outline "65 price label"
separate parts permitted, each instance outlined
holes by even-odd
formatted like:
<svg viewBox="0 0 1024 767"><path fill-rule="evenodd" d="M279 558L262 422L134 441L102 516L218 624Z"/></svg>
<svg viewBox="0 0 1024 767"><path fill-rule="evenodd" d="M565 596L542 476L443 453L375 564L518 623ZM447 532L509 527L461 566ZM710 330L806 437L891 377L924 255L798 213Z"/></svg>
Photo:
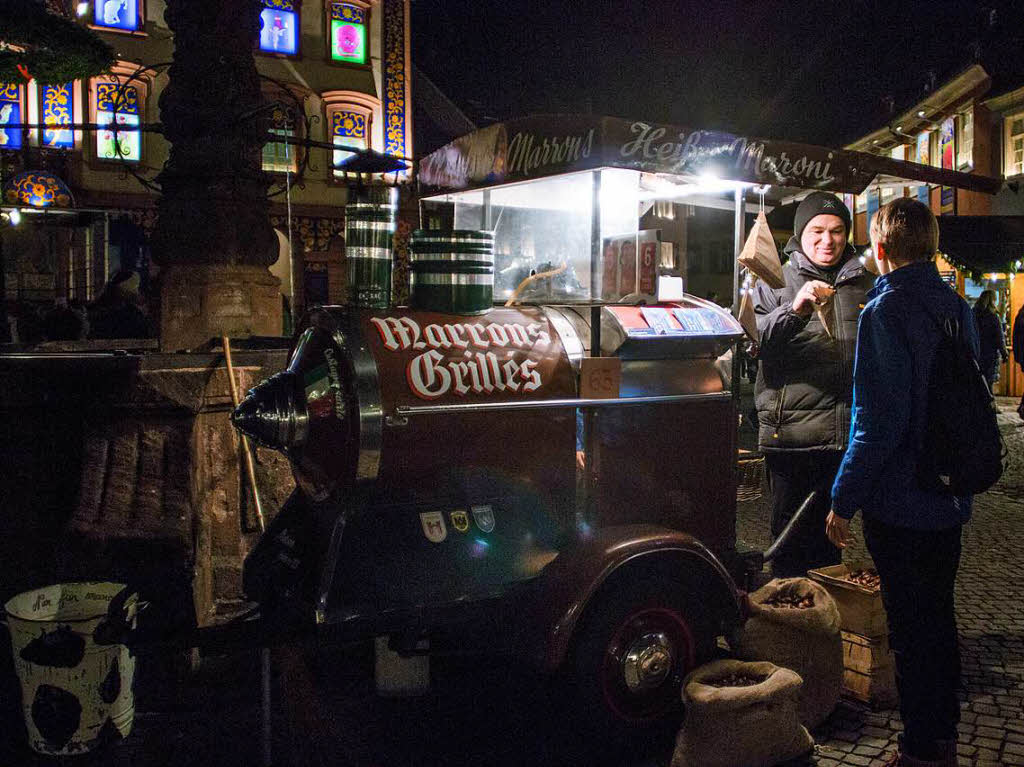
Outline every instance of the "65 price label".
<svg viewBox="0 0 1024 767"><path fill-rule="evenodd" d="M616 357L586 357L582 359L580 373L580 397L587 399L602 399L619 397L621 380L621 360Z"/></svg>

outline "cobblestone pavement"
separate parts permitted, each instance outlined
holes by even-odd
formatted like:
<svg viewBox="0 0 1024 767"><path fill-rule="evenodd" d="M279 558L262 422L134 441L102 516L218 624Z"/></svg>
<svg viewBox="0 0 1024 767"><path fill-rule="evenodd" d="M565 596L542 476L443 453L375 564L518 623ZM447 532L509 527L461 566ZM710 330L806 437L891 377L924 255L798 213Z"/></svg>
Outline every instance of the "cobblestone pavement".
<svg viewBox="0 0 1024 767"><path fill-rule="evenodd" d="M1007 473L994 489L976 498L972 522L964 530L962 560L956 590L956 604L963 664L961 699L962 717L958 746L959 762L962 767L995 767L999 765L1024 765L1024 582L1019 575L1024 547L1024 424L1016 414L1017 400L1000 399L1000 422L1011 460ZM873 711L863 706L842 703L825 724L813 733L818 746L811 764L822 767L882 765L902 728L898 710ZM767 508L763 501L742 505L738 520L738 534L743 540L760 547L767 545ZM846 562L871 561L863 547L858 516L852 526L858 542L845 553Z"/></svg>

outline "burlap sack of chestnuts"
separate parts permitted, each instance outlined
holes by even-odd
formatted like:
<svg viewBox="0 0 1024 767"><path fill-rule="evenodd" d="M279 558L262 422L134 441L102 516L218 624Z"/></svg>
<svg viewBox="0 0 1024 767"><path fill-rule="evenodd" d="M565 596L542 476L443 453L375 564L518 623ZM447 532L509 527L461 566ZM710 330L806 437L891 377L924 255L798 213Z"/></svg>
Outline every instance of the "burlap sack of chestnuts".
<svg viewBox="0 0 1024 767"><path fill-rule="evenodd" d="M719 660L698 668L683 681L683 694L686 716L676 742L670 767L768 767L810 753L814 740L799 722L797 712L797 696L802 682L795 672L766 662L752 663L733 660Z"/></svg>
<svg viewBox="0 0 1024 767"><path fill-rule="evenodd" d="M823 722L838 702L843 676L843 651L838 607L823 586L805 578L776 579L749 595L750 617L738 634L733 649L738 658L750 661L767 661L795 671L803 680L799 703L800 722L812 729Z"/></svg>

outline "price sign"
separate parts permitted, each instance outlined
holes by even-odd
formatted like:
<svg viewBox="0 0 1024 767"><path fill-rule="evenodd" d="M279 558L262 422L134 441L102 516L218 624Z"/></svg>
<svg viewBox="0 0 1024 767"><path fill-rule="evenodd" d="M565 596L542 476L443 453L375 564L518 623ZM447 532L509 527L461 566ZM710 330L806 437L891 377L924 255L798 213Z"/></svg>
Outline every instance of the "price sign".
<svg viewBox="0 0 1024 767"><path fill-rule="evenodd" d="M621 360L616 357L584 357L581 362L580 375L580 397L586 399L599 399L616 398L620 395L621 373Z"/></svg>

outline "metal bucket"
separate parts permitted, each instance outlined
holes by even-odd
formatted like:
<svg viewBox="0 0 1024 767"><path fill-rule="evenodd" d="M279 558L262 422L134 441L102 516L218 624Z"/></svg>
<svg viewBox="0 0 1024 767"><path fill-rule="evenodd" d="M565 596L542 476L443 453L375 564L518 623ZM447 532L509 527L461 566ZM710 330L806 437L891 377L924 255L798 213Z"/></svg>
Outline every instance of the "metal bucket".
<svg viewBox="0 0 1024 767"><path fill-rule="evenodd" d="M413 249L420 245L443 244L483 244L493 247L494 239L494 232L487 230L436 230L420 229L412 232L410 238L410 244Z"/></svg>
<svg viewBox="0 0 1024 767"><path fill-rule="evenodd" d="M346 206L346 258L348 269L349 303L354 306L372 308L387 308L390 302L391 290L392 243L395 226L395 206L388 204L364 203L353 203Z"/></svg>
<svg viewBox="0 0 1024 767"><path fill-rule="evenodd" d="M431 262L414 262L411 277L411 305L418 309L458 314L480 314L489 311L493 304L493 270L492 266L467 265L457 262Z"/></svg>
<svg viewBox="0 0 1024 767"><path fill-rule="evenodd" d="M493 232L473 230L440 231L436 230L416 230L410 240L411 259L412 264L422 264L421 269L428 269L434 271L443 271L456 265L493 267L494 262L493 245Z"/></svg>
<svg viewBox="0 0 1024 767"><path fill-rule="evenodd" d="M126 737L132 729L134 714L133 684L135 660L123 644L102 644L103 631L111 601L125 590L124 584L104 582L80 582L54 585L19 594L5 603L6 619L11 636L15 667L21 686L23 711L31 749L43 755L83 754L101 744ZM124 615L128 626L134 626L137 603L136 595L132 595L124 601Z"/></svg>

